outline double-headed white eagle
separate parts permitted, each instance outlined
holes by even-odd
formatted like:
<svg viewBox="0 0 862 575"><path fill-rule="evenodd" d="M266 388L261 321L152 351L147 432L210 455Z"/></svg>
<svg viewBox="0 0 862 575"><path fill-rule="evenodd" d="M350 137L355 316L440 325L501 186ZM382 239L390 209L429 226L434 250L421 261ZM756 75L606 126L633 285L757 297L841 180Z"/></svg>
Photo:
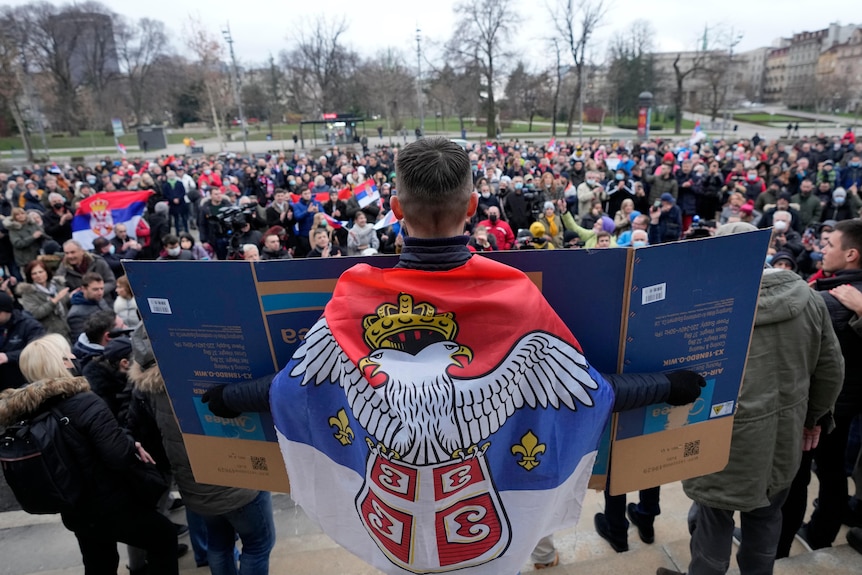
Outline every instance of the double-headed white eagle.
<svg viewBox="0 0 862 575"><path fill-rule="evenodd" d="M454 378L447 372L450 366L464 367L458 356L472 361L472 353L469 348L448 340L429 344L414 355L400 350L385 348L377 349L361 360L359 366L353 364L333 337L325 318L321 318L308 333L304 343L292 356L297 362L289 375L301 379L301 385L312 383L319 385L327 381L342 386L355 419L387 449L393 451L406 463L422 465L434 464L450 460L458 450L466 451L498 430L513 413L524 406L560 408L560 404L576 411L576 401L588 407L594 405L588 390L598 390L598 384L589 373L585 358L572 345L549 333L538 331L531 332L520 338L500 364L489 373L470 379ZM374 388L363 375L363 370L373 367L373 376L382 373L388 377L383 385Z"/></svg>

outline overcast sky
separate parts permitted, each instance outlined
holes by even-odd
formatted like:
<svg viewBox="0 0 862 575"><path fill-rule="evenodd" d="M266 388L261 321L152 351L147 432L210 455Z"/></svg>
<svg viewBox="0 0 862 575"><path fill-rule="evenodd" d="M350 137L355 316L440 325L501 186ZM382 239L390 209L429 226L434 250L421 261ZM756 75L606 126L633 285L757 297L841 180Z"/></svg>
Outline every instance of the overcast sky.
<svg viewBox="0 0 862 575"><path fill-rule="evenodd" d="M344 39L356 51L365 57L391 46L404 50L410 64L415 64L417 23L429 50L450 38L456 20L452 10L456 0L417 1L413 0L373 0L366 2L351 0L328 0L324 2L281 2L270 0L148 0L142 3L123 0L103 0L103 4L121 14L135 18L148 17L164 21L172 34L174 49L183 51L182 33L190 15L200 19L215 35L230 22L238 58L247 66L265 62L271 53L277 57L280 51L291 47L303 25L314 19L317 6L325 6L329 18L345 16L349 27ZM595 60L603 61L610 38L624 33L634 20L643 19L650 21L656 32L656 45L660 51L693 49L706 26L721 24L744 36L735 51L740 52L771 44L776 38L796 32L826 28L830 22L850 23L854 15L862 23L860 0L828 0L819 10L817 3L809 0L788 0L778 3L743 0L720 0L716 2L684 2L680 0L611 0L611 8L592 48ZM546 67L552 61L545 47L554 28L548 5L553 5L559 0L521 0L512 3L520 18L513 41L517 52L534 60L537 68ZM6 4L27 4L21 0L6 0Z"/></svg>

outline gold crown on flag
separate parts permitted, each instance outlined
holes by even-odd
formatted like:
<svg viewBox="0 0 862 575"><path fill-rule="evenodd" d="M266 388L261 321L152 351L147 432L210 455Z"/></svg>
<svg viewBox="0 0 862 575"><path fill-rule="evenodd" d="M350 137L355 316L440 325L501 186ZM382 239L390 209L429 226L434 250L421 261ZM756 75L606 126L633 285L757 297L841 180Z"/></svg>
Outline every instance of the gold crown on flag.
<svg viewBox="0 0 862 575"><path fill-rule="evenodd" d="M106 213L109 209L110 204L107 200L103 199L97 199L99 200L92 201L89 205L92 213Z"/></svg>
<svg viewBox="0 0 862 575"><path fill-rule="evenodd" d="M426 301L415 305L412 295L401 293L398 299L398 305L387 303L380 305L374 314L367 315L363 318L364 340L371 349L387 348L402 349L410 349L410 342L429 339L438 340L442 339L453 341L458 331L453 312L438 314L436 307Z"/></svg>

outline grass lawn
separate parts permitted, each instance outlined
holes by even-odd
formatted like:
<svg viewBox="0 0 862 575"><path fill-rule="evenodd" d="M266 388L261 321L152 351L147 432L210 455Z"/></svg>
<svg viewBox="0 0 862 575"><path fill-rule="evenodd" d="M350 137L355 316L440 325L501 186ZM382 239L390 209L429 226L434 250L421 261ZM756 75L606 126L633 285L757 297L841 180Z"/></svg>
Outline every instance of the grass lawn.
<svg viewBox="0 0 862 575"><path fill-rule="evenodd" d="M756 113L742 113L740 114L734 114L733 118L740 121L752 123L759 123L766 124L778 122L783 123L794 123L798 122L802 123L810 120L795 116L780 114Z"/></svg>
<svg viewBox="0 0 862 575"><path fill-rule="evenodd" d="M113 136L100 131L83 131L80 136L72 137L65 134L46 134L47 145L49 149L70 149L79 150L89 148L105 148L116 149ZM10 137L0 138L0 151L23 150L23 144L19 135ZM213 134L203 132L190 134L167 134L169 144L182 143L184 138L191 137L198 140L213 137ZM120 138L120 142L127 147L137 146L137 136L133 134L128 134ZM43 149L41 137L37 134L32 134L31 143L38 156L39 151Z"/></svg>

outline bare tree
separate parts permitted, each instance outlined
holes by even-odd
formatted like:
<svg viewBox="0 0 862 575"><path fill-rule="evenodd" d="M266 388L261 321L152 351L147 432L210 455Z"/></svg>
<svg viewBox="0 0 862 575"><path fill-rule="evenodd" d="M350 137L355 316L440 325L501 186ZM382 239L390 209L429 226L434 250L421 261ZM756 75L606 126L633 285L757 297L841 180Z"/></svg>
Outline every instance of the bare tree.
<svg viewBox="0 0 862 575"><path fill-rule="evenodd" d="M224 141L222 136L218 109L222 108L221 104L223 99L216 97L220 91L219 83L223 83L221 63L221 58L223 51L223 47L219 41L209 34L199 17L195 19L190 16L186 29L186 45L196 57L200 72L206 92L210 110L218 139L222 146Z"/></svg>
<svg viewBox="0 0 862 575"><path fill-rule="evenodd" d="M605 0L559 0L554 16L555 26L569 50L577 76L577 86L570 104L567 127L566 136L572 136L574 119L577 113L579 118L582 118L583 75L586 62L586 49L596 30L600 26L608 11Z"/></svg>
<svg viewBox="0 0 862 575"><path fill-rule="evenodd" d="M23 145L28 161L34 161L34 156L29 132L21 102L25 95L24 77L26 73L26 61L24 57L24 46L26 42L26 30L18 27L19 22L14 13L14 9L6 7L0 21L0 26L5 31L0 36L0 100L10 111L18 131L21 136Z"/></svg>
<svg viewBox="0 0 862 575"><path fill-rule="evenodd" d="M495 138L497 133L497 109L494 89L499 74L503 72L506 53L504 49L510 36L511 28L516 22L517 12L512 10L512 0L476 0L462 2L456 5L454 10L459 23L448 45L448 52L465 66L477 65L484 81L484 89L487 95L485 102L486 134L488 138Z"/></svg>
<svg viewBox="0 0 862 575"><path fill-rule="evenodd" d="M297 105L307 104L306 111L318 114L335 110L347 95L343 89L348 82L359 58L343 44L341 38L348 28L346 21L343 17L339 20L331 21L325 17L318 17L308 26L304 26L298 34L298 43L292 51L281 53L281 60L291 77L293 95Z"/></svg>
<svg viewBox="0 0 862 575"><path fill-rule="evenodd" d="M551 80L548 72L530 73L525 67L523 62L519 61L516 67L509 76L505 91L506 98L512 109L512 116L519 118L527 118L529 123L528 131L532 132L534 116L539 112L540 106L548 101L548 90Z"/></svg>
<svg viewBox="0 0 862 575"><path fill-rule="evenodd" d="M682 59L682 53L677 53L672 65L674 72L675 88L673 97L674 111L674 134L681 134L684 99L684 84L686 79L703 70L706 59L706 50L696 50L694 55L684 61Z"/></svg>
<svg viewBox="0 0 862 575"><path fill-rule="evenodd" d="M118 21L116 28L117 50L123 72L127 81L131 107L136 123L140 124L148 111L146 106L148 93L152 84L154 65L160 56L167 52L168 41L163 22L147 18L143 18L135 22L126 19Z"/></svg>

